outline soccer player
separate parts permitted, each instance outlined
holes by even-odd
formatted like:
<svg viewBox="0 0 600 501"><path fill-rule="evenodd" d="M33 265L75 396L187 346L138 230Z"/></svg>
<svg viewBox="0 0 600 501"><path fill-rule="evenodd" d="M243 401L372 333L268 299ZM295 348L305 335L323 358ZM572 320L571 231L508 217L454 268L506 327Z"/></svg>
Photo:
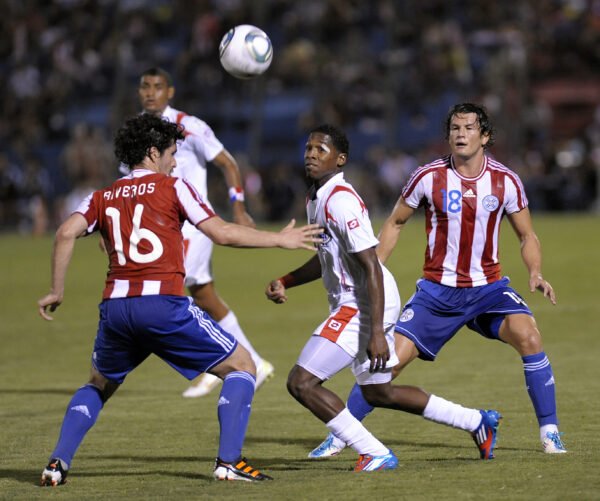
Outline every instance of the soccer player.
<svg viewBox="0 0 600 501"><path fill-rule="evenodd" d="M405 306L396 326L396 350L400 363L394 369L395 376L416 357L433 362L443 346L464 326L487 338L503 341L513 347L522 358L526 385L538 422L543 452L552 454L567 452L559 434L553 370L542 346L541 335L531 311L521 296L510 286L508 277L502 277L498 256L500 224L504 215L508 218L520 242L522 259L528 271L530 292L540 291L555 305L555 293L549 282L543 278L541 246L532 225L527 198L519 177L505 166L484 153L494 143L494 131L484 108L470 103L456 104L449 112L446 121L446 136L451 154L419 168L413 173L381 231L378 254L383 263L387 260L397 243L401 229L420 206L424 207L427 244L422 278L417 283L416 291ZM365 401L357 387L352 389L347 407L361 421L374 407ZM313 458L337 454L345 445L343 440L330 434L311 454Z"/></svg>
<svg viewBox="0 0 600 501"><path fill-rule="evenodd" d="M209 204L207 194L207 162L211 162L222 170L228 187L234 222L254 228L254 222L245 207L241 173L235 159L217 138L208 124L198 118L172 108L169 103L176 93L170 74L161 68L150 68L141 75L138 91L140 102L144 112L157 115L175 123L181 123L185 128L185 140L179 147L176 155L177 165L173 172L174 176L186 179L202 197L205 203ZM210 315L225 330L231 333L250 353L257 368L257 389L275 373L273 365L261 357L254 348L242 330L234 313L217 293L212 275L211 258L213 243L208 237L186 222L183 227L185 256L184 262L186 273L185 283L196 304ZM221 383L221 379L209 373L204 373L188 388L182 393L184 397L200 397L209 393Z"/></svg>
<svg viewBox="0 0 600 501"><path fill-rule="evenodd" d="M255 366L247 350L188 297L182 296L184 278L182 222L187 219L217 244L231 246L302 248L313 249L312 243L320 241L315 235L319 230L316 225L293 229L294 220L279 233L262 231L226 222L217 216L188 182L169 175L176 164L177 141L184 140L183 127L150 114L142 114L127 121L119 130L115 139L116 157L131 169L130 173L106 188L92 192L57 230L52 261L51 291L38 301L40 316L52 321L50 314L63 302L65 277L77 238L99 230L109 256L109 268L100 308L100 319L92 356L91 378L74 395L68 405L57 444L42 475L41 485L54 486L64 483L75 453L87 432L91 429L105 403L134 368L154 353L190 380L207 370L224 380L218 410L221 433L214 473L216 479L260 481L270 478L248 464L241 454L255 388Z"/></svg>
<svg viewBox="0 0 600 501"><path fill-rule="evenodd" d="M321 385L345 367L351 367L364 398L373 406L407 410L410 402L412 412L421 413L430 397L417 387L391 386L391 368L398 363L394 348L393 328L400 312L400 298L393 276L380 262L375 251L378 241L374 235L366 206L351 185L345 181L342 169L347 162L349 146L345 133L332 126L324 125L311 130L306 144L304 160L307 175L313 183L307 197L307 212L309 221L325 228L317 254L299 268L278 279L271 281L266 290L267 298L279 304L287 301L286 289L322 278L328 294L330 316L316 328L289 374L287 384L290 394L326 424L330 431L360 453L355 472L397 468L398 462L393 452L377 439L351 414L337 395ZM472 431L483 457L491 458L499 416L497 412L468 409L438 398L427 417Z"/></svg>

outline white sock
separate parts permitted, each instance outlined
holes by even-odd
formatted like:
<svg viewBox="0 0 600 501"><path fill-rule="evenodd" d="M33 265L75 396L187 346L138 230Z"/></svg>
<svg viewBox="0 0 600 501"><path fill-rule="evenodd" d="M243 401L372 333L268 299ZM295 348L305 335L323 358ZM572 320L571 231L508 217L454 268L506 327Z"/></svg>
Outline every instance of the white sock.
<svg viewBox="0 0 600 501"><path fill-rule="evenodd" d="M436 396L432 394L429 399L428 403L423 413L424 418L432 421L471 432L475 431L481 422L482 418L479 410L466 408L460 405Z"/></svg>
<svg viewBox="0 0 600 501"><path fill-rule="evenodd" d="M218 323L223 329L233 335L238 341L250 354L257 368L262 361L262 358L254 349L242 330L234 313L230 310L226 316L221 319Z"/></svg>
<svg viewBox="0 0 600 501"><path fill-rule="evenodd" d="M547 424L549 425L544 425L540 427L540 436L542 443L546 437L547 432L553 433L558 432L558 428L556 424Z"/></svg>
<svg viewBox="0 0 600 501"><path fill-rule="evenodd" d="M326 424L327 428L338 437L360 454L368 454L372 456L379 456L387 454L389 449L377 439L351 414L346 407L340 413Z"/></svg>

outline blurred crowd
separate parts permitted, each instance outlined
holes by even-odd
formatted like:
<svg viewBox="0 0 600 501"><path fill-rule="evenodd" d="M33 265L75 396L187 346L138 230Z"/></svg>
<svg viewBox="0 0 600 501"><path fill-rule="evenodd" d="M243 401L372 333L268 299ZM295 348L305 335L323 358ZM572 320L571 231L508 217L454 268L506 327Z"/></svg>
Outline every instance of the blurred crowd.
<svg viewBox="0 0 600 501"><path fill-rule="evenodd" d="M41 234L55 227L89 190L101 187L119 175L112 151L112 135L123 118L138 112L137 85L139 75L150 66L162 66L173 74L176 87L174 106L205 119L236 158L245 174L250 210L257 220L270 221L302 216L305 186L302 164L303 141L309 127L327 121L344 127L352 143L348 173L374 214L388 213L412 169L445 153L443 121L450 106L462 100L485 104L499 132L492 155L519 173L526 185L533 210L597 210L600 158L600 0L518 0L492 3L473 0L249 0L5 0L0 25L0 104L0 228ZM246 23L258 25L268 33L274 45L274 63L265 75L252 81L236 80L223 71L218 62L218 44L229 27ZM210 175L210 199L219 211L227 212L227 196L218 172Z"/></svg>

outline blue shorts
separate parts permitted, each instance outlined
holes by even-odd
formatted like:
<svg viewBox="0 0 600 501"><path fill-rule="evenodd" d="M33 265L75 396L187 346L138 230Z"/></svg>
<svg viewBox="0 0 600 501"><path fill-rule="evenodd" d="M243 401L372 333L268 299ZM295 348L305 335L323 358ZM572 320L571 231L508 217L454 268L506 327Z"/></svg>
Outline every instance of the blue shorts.
<svg viewBox="0 0 600 501"><path fill-rule="evenodd" d="M499 339L498 332L505 315L522 313L532 315L531 311L523 299L509 284L508 276L503 278L494 283L477 287L467 288L449 287L423 279L418 280L416 293L408 300L396 325L395 330L413 341L419 351L419 357L430 361L434 360L441 348L465 325L470 329L487 338Z"/></svg>
<svg viewBox="0 0 600 501"><path fill-rule="evenodd" d="M165 361L185 377L190 380L226 359L236 348L237 342L233 336L225 331L206 313L195 305L191 297L163 295L150 295L137 297L108 299L99 304L100 317L91 364L105 377L112 382L122 383L126 375L153 353Z"/></svg>

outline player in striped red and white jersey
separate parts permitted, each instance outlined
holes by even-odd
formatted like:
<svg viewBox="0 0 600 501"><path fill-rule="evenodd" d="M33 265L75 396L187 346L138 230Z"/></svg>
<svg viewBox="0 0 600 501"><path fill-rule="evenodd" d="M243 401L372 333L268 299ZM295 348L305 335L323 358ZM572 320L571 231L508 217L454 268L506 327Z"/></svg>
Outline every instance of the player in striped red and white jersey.
<svg viewBox="0 0 600 501"><path fill-rule="evenodd" d="M96 231L101 233L109 258L109 269L100 309L100 318L93 353L90 381L76 392L67 408L58 442L42 475L42 486L63 484L72 459L79 445L96 420L103 406L132 370L152 354L156 354L190 381L207 370L224 380L218 412L221 432L214 477L221 480L264 480L269 478L247 464L240 456L254 393L256 368L247 350L188 297L183 296L184 279L182 223L187 220L218 244L233 246L301 248L313 250L312 244L321 240L315 236L320 230L317 225L294 229L292 223L277 234L225 222L215 214L186 180L169 176L175 165L176 141L183 139L183 127L149 114L143 114L129 120L119 129L115 141L115 151L119 160L132 168L130 173L107 188L93 192L57 230L52 263L52 284L50 292L38 301L40 316L51 321L50 313L62 304L66 273L77 238Z"/></svg>
<svg viewBox="0 0 600 501"><path fill-rule="evenodd" d="M498 253L500 224L504 215L508 218L520 241L522 258L528 271L530 291L540 290L554 305L557 301L552 287L543 277L541 271L542 260L541 247L533 228L522 183L514 172L485 154L485 150L493 144L493 129L484 108L465 102L454 106L446 117L446 136L452 154L415 170L379 234L378 256L385 263L396 246L401 228L421 206L425 211L426 248L423 276L417 283L417 290L405 305L396 326L396 350L400 363L395 369L395 376L415 358L433 361L442 347L464 326L490 339L498 339L511 345L522 357L526 385L538 420L543 450L547 453L566 453L559 434L553 370L543 348L541 336L531 311L521 296L510 286L508 277L502 277ZM363 419L372 409L355 389L351 393L348 408L359 419ZM443 417L448 412L436 404L437 398L433 394L423 416Z"/></svg>

